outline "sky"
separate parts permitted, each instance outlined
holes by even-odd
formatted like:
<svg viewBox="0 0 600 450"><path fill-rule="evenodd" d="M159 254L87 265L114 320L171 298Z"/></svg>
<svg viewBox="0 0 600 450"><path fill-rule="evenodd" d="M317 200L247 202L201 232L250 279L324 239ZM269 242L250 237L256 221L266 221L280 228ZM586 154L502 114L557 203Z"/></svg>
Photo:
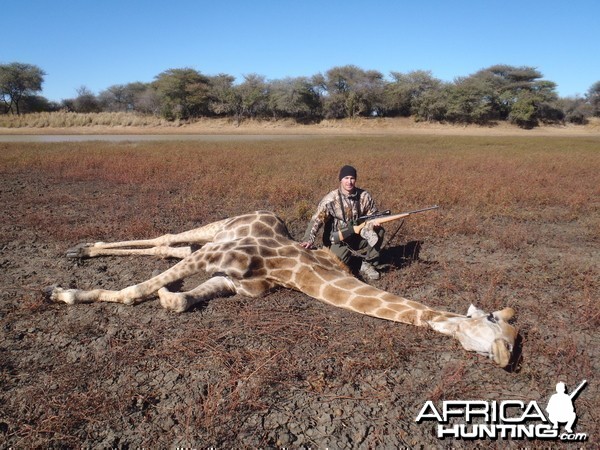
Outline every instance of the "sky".
<svg viewBox="0 0 600 450"><path fill-rule="evenodd" d="M557 92L561 97L583 95L600 79L600 0L370 0L211 0L7 0L2 7L2 40L0 44L0 65L15 62L37 65L46 73L41 95L54 101L77 97L77 88L85 87L96 95L112 85L153 81L156 76L169 69L192 68L206 75L229 74L242 83L244 75L259 74L270 80L317 75L337 66L354 65L362 69L379 71L389 80L391 72L407 73L416 70L430 71L433 77L449 82L496 64L534 67L548 80L557 83Z"/></svg>

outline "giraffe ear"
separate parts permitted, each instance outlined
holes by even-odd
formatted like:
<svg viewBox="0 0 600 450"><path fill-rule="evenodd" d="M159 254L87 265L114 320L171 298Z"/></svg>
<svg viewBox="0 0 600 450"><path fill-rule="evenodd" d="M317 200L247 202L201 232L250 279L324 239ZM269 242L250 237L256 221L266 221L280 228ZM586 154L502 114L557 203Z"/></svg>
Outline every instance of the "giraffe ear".
<svg viewBox="0 0 600 450"><path fill-rule="evenodd" d="M507 321L511 319L515 315L515 311L512 308L508 307L498 311L494 312L493 315L496 319L501 320Z"/></svg>
<svg viewBox="0 0 600 450"><path fill-rule="evenodd" d="M467 312L467 317L474 318L482 317L483 316L488 315L485 312L471 304Z"/></svg>

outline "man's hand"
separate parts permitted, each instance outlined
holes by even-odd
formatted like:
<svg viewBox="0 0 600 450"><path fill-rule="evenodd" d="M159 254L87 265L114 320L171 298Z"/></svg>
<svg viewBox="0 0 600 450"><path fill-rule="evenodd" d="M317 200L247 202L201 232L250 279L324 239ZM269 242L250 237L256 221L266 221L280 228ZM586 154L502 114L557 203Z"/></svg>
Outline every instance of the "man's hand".
<svg viewBox="0 0 600 450"><path fill-rule="evenodd" d="M300 245L305 248L307 249L311 249L313 247L313 243L311 242L301 242Z"/></svg>

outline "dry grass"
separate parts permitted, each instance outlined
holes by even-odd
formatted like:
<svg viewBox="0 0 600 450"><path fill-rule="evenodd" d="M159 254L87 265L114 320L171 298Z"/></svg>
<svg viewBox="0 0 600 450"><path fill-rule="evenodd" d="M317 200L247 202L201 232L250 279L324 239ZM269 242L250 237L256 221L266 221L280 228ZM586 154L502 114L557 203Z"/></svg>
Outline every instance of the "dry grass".
<svg viewBox="0 0 600 450"><path fill-rule="evenodd" d="M144 134L148 133L167 134L274 134L369 135L378 134L382 135L415 134L426 136L441 134L455 136L473 135L482 136L519 136L523 137L540 136L597 136L600 129L600 118L592 117L586 125L544 125L531 130L524 130L507 122L500 122L489 126L444 124L440 123L417 122L412 118L358 118L325 120L312 124L302 124L290 119L265 120L257 119L247 119L241 122L230 118L200 118L187 121L168 121L155 116L124 112L78 113L61 111L49 113L34 113L17 116L13 115L0 115L0 134L62 134L66 132L76 134Z"/></svg>
<svg viewBox="0 0 600 450"><path fill-rule="evenodd" d="M163 126L168 127L172 126L176 127L181 125L179 121L170 122L155 116L132 113L120 112L88 113L62 112L48 112L34 113L22 115L0 115L0 127L12 129L25 127L32 128L63 128L86 127L104 126L113 127L148 127Z"/></svg>
<svg viewBox="0 0 600 450"><path fill-rule="evenodd" d="M381 207L399 211L435 204L443 206L439 213L427 213L414 222L418 238L435 236L442 238L458 234L479 236L488 250L518 250L534 245L541 237L536 224L547 222L578 222L590 236L598 233L598 223L589 216L597 211L600 186L598 171L598 139L574 139L466 138L405 138L324 138L312 141L274 141L250 143L202 143L100 144L96 143L4 145L0 162L4 172L41 172L57 183L82 184L92 182L115 187L124 198L111 198L92 192L95 214L109 209L122 232L135 237L167 231L164 226L152 226L168 220L170 232L193 222L201 223L255 209L274 210L292 225L303 226L321 195L334 185L337 167L349 162L360 168L359 183L374 192ZM82 202L82 216L65 219L59 215L41 217L34 212L25 219L39 224L40 232L77 240L87 233L95 234L85 219L89 202ZM65 204L71 194L51 191L52 198L32 196L24 199L34 208L39 203ZM114 239L119 236L99 236Z"/></svg>
<svg viewBox="0 0 600 450"><path fill-rule="evenodd" d="M223 142L0 144L2 217L12 217L2 225L2 270L6 270L0 321L7 338L0 343L0 434L14 447L149 446L225 446L280 447L297 443L290 436L301 436L303 445L342 444L344 435L367 446L418 445L406 436L417 432L411 414L425 399L545 398L549 386L561 376L571 384L587 377L592 387L598 369L597 328L600 324L598 255L600 211L600 138L437 137L405 136ZM286 220L294 237L300 238L318 199L335 185L338 167L349 162L359 167L359 184L373 192L381 208L402 211L439 203L441 210L409 218L391 247L418 240L425 242L419 259L406 258L386 273L378 286L442 308L463 313L470 302L488 310L514 306L524 342L524 359L514 374L504 373L474 355L462 353L457 343L424 330L371 319L316 303L302 295L281 290L261 299L230 298L212 302L200 311L175 317L150 302L134 308L105 305L71 307L43 304L39 295L24 290L57 281L82 287L122 287L148 276L149 260L94 260L78 268L60 258L65 248L81 241L129 239L185 230L211 221L257 209L272 209ZM592 389L577 402L580 422L593 437L599 432ZM314 434L319 425L329 436Z"/></svg>

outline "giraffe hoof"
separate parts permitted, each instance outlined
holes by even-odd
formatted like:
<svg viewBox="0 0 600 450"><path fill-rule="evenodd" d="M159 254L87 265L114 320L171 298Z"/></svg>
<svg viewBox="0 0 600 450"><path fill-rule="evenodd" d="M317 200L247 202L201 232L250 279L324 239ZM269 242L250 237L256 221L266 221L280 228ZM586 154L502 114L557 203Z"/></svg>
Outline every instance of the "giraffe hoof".
<svg viewBox="0 0 600 450"><path fill-rule="evenodd" d="M44 299L49 300L47 301L52 301L52 295L55 289L59 286L55 285L50 285L52 286L47 286L41 289Z"/></svg>
<svg viewBox="0 0 600 450"><path fill-rule="evenodd" d="M47 286L42 289L42 292L44 297L47 301L54 302L58 302L57 294L63 291L64 290L57 286L59 285L50 285L52 286Z"/></svg>
<svg viewBox="0 0 600 450"><path fill-rule="evenodd" d="M61 288L56 285L52 285L41 289L45 299L49 301L58 303L63 302L69 304L75 304L75 298L74 294L75 290L65 290Z"/></svg>
<svg viewBox="0 0 600 450"><path fill-rule="evenodd" d="M90 248L94 244L83 243L85 244L79 244L76 246L69 249L66 253L66 257L72 259L76 259L88 257L90 256Z"/></svg>

